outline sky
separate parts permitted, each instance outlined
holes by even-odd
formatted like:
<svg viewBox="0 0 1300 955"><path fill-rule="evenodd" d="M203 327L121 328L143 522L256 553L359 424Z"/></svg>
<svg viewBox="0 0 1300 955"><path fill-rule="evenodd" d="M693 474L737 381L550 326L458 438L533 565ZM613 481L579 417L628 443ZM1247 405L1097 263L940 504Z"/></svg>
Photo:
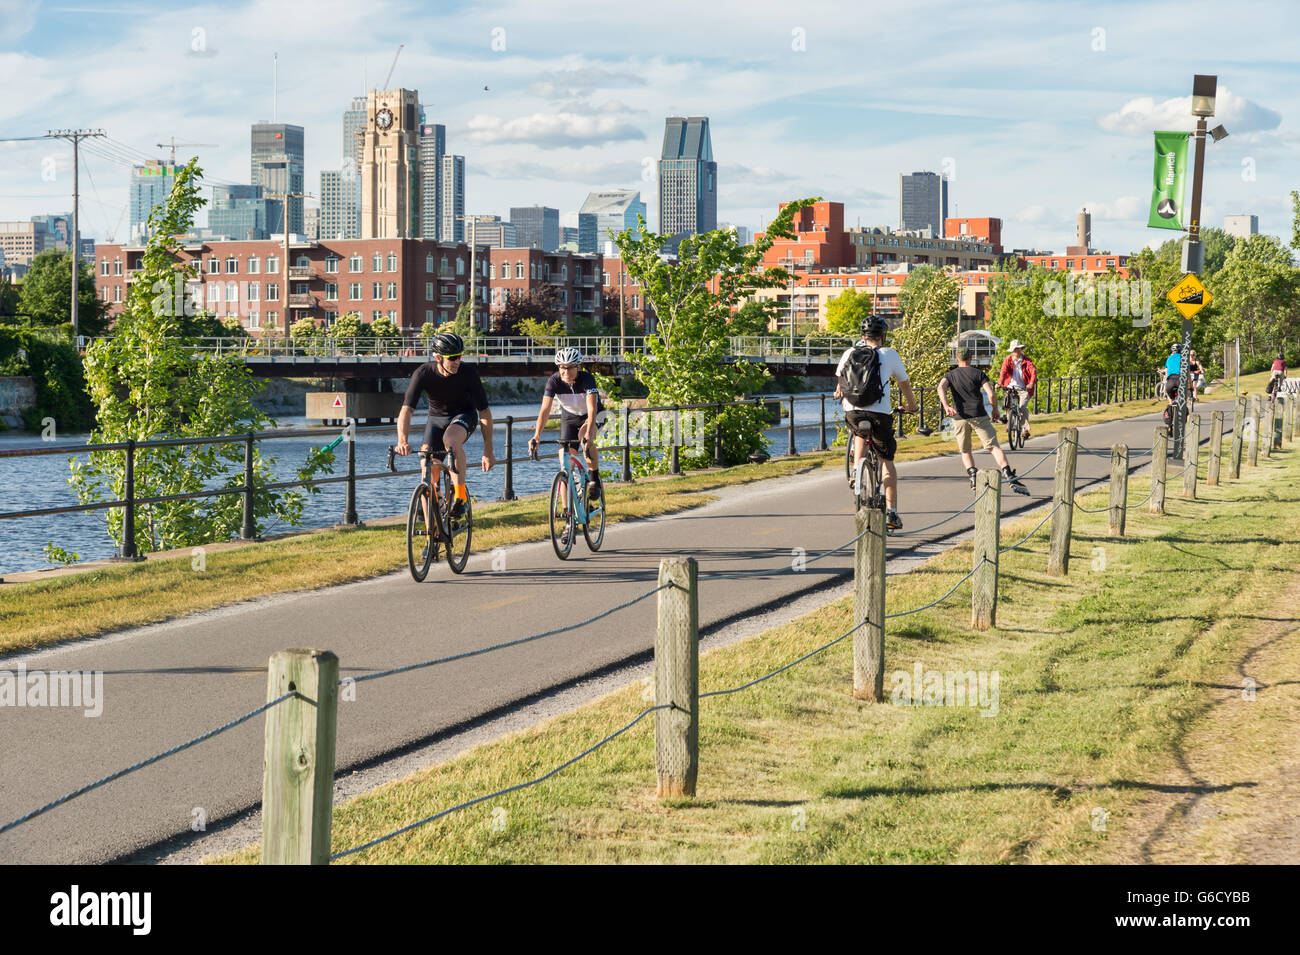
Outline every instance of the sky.
<svg viewBox="0 0 1300 955"><path fill-rule="evenodd" d="M1207 148L1202 222L1220 227L1226 214L1255 213L1262 231L1290 238L1290 190L1300 188L1300 60L1295 55L1300 5L1275 3L1003 2L733 2L578 3L573 0L464 0L460 2L232 2L168 6L155 3L0 0L0 139L41 135L54 128L102 128L110 138L92 143L81 165L81 230L100 241L126 235L129 158L166 157L163 141L211 145L177 148L178 161L196 154L210 181L248 182L250 123L275 119L305 126L307 192L320 196L320 172L342 164L342 113L352 97L382 84L401 43L390 85L419 90L429 121L446 124L448 152L466 156L466 213L508 216L511 205L555 206L570 226L589 190L639 188L656 228L655 162L668 115L708 115L719 173L718 220L760 229L784 200L816 196L845 203L845 224L898 226L899 173L930 169L951 176L949 216L1001 217L1004 246L1059 251L1074 241L1075 214L1085 206L1093 215L1093 246L1123 254L1178 235L1146 228L1155 129L1191 129L1190 96L1193 73L1219 75L1217 116L1231 136ZM0 221L71 210L73 148L60 140L0 142ZM278 99L273 106L273 58L278 55Z"/></svg>

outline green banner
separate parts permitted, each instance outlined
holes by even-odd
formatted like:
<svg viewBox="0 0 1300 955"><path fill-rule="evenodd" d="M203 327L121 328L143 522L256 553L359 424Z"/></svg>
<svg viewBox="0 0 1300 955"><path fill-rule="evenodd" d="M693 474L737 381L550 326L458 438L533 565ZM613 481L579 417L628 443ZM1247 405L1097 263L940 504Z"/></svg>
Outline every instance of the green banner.
<svg viewBox="0 0 1300 955"><path fill-rule="evenodd" d="M1183 230L1182 217L1186 175L1189 132L1157 131L1153 134L1155 138L1155 155L1153 181L1153 192L1150 206L1148 227Z"/></svg>

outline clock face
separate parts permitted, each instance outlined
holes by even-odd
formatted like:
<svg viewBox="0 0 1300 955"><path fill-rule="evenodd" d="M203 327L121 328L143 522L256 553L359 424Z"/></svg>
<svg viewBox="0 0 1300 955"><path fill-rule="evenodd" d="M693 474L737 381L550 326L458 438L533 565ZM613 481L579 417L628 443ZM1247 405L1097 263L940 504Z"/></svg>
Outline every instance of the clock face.
<svg viewBox="0 0 1300 955"><path fill-rule="evenodd" d="M391 127L394 119L393 114L389 109L383 108L376 113L376 125L382 130L386 130Z"/></svg>

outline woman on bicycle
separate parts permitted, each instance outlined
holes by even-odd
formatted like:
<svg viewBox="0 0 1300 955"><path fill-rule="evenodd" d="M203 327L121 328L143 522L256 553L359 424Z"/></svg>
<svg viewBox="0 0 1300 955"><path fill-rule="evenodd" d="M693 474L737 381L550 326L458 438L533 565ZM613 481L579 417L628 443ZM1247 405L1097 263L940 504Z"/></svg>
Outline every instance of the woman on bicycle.
<svg viewBox="0 0 1300 955"><path fill-rule="evenodd" d="M558 349L554 359L558 369L547 381L533 436L529 440L529 455L534 453L540 442L541 431L550 415L553 402L558 399L561 408L560 463L564 466L564 454L576 444L582 443L589 468L588 500L595 500L600 494L599 453L594 440L597 431L603 424L606 415L595 378L590 372L579 369L584 357L578 348L569 346ZM562 491L565 506L568 506L566 486Z"/></svg>
<svg viewBox="0 0 1300 955"><path fill-rule="evenodd" d="M1009 347L1009 353L1002 363L999 376L999 386L1006 390L1015 389L1023 423L1022 440L1028 440L1030 436L1028 402L1036 387L1037 371L1035 365L1024 353L1024 346L1020 341L1013 339Z"/></svg>

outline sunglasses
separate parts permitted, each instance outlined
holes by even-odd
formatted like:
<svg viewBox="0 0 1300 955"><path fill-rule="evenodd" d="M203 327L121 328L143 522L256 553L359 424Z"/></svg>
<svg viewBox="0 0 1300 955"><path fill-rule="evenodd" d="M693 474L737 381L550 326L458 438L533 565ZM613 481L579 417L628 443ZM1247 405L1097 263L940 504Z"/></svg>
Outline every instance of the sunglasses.
<svg viewBox="0 0 1300 955"><path fill-rule="evenodd" d="M578 369L579 365L567 364L563 364L559 366L560 370L565 371L573 371Z"/></svg>
<svg viewBox="0 0 1300 955"><path fill-rule="evenodd" d="M459 354L453 355L442 355L443 358L449 361L459 361L463 357L463 353Z"/></svg>

